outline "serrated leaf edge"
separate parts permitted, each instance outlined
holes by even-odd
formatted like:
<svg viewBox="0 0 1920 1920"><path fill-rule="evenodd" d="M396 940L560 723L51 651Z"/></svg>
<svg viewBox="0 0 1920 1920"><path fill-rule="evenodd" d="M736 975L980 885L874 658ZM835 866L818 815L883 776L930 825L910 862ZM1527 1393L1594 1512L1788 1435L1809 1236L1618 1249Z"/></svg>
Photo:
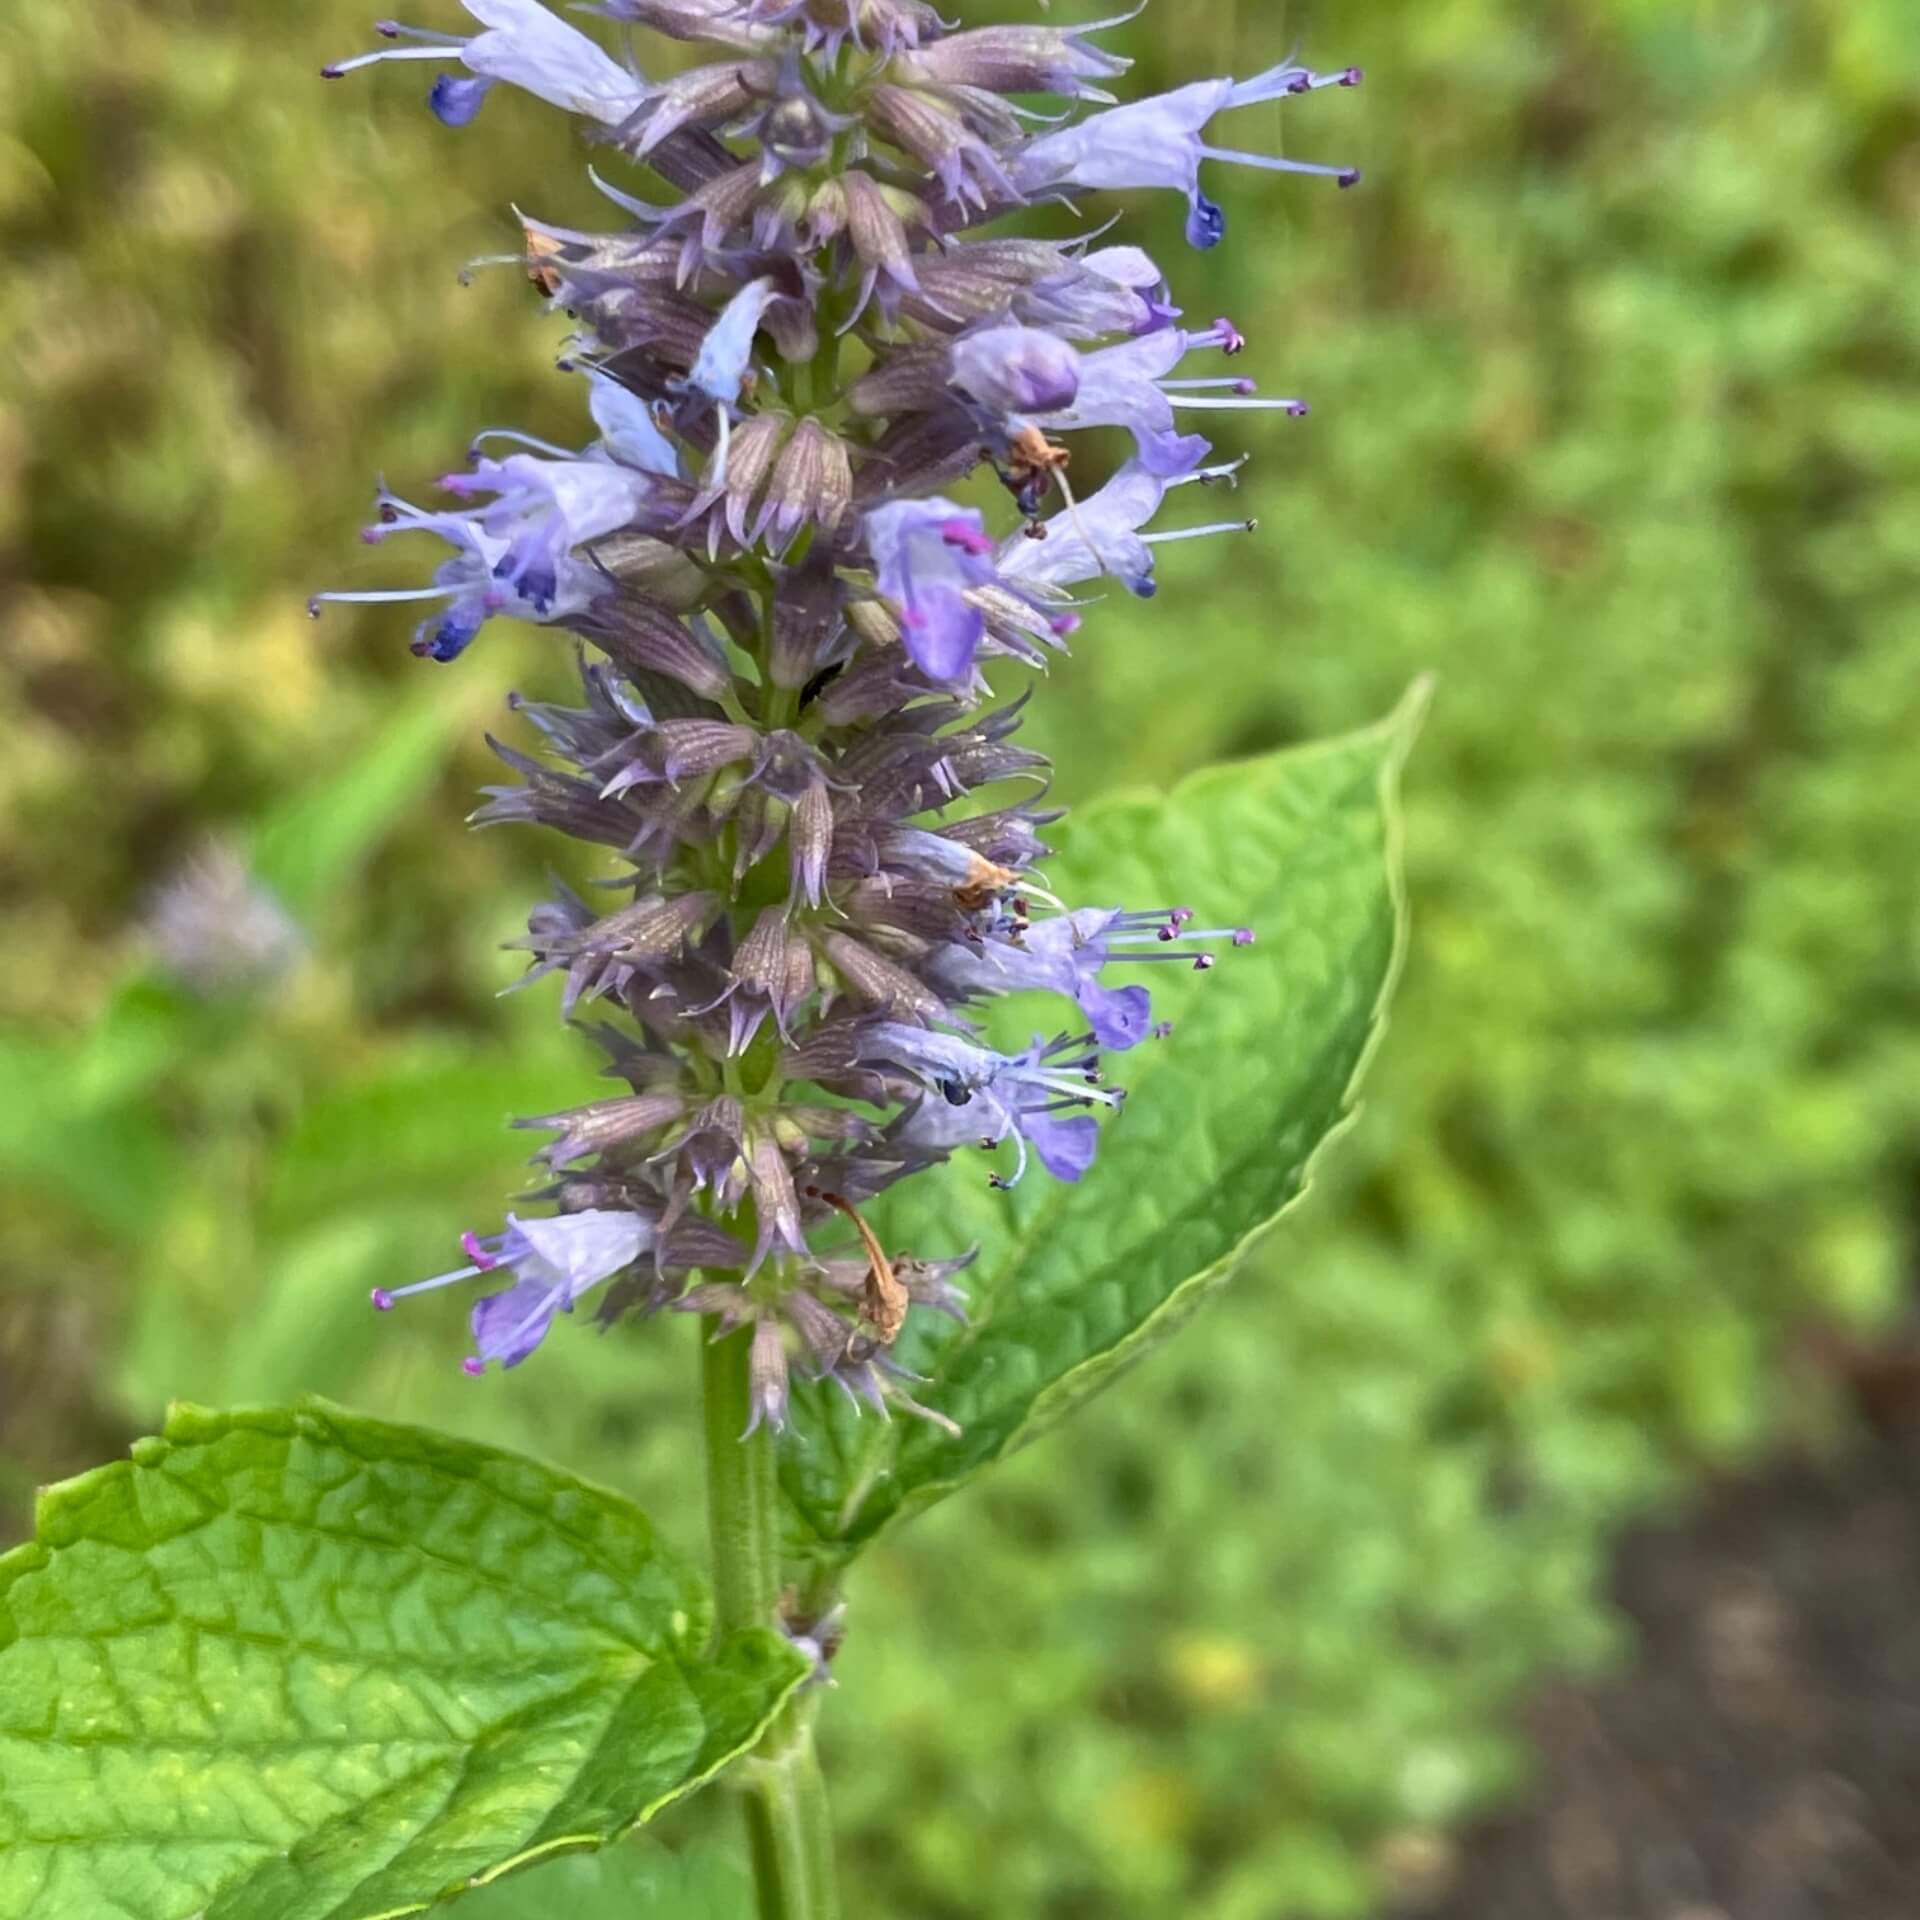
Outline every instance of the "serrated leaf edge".
<svg viewBox="0 0 1920 1920"><path fill-rule="evenodd" d="M845 1513L840 1534L822 1541L827 1564L845 1565L899 1525L931 1507L1045 1433L1160 1342L1155 1336L1170 1314L1190 1314L1234 1273L1310 1196L1322 1159L1360 1118L1359 1089L1387 1032L1392 1001L1405 963L1412 925L1404 871L1404 820L1400 804L1400 779L1433 699L1436 675L1417 677L1388 716L1368 727L1282 751L1289 759L1306 760L1349 750L1374 737L1388 741L1376 782L1384 826L1383 853L1394 920L1394 942L1369 1021L1367 1037L1340 1098L1338 1115L1308 1155L1296 1193L1223 1255L1174 1289L1151 1315L1111 1347L1085 1361L1041 1391L1021 1422L993 1453L958 1475L922 1483L900 1501L871 1533L849 1538L860 1508ZM1175 796L1242 775L1245 763L1228 762L1202 769L1175 787ZM1101 796L1100 810L1158 797L1143 787ZM877 1483L866 1475L865 1491Z"/></svg>
<svg viewBox="0 0 1920 1920"><path fill-rule="evenodd" d="M318 1395L306 1395L286 1405L209 1409L187 1401L168 1404L159 1434L137 1437L126 1458L110 1461L37 1490L34 1511L34 1537L0 1554L0 1601L20 1576L45 1568L56 1549L39 1537L61 1512L72 1510L140 1467L154 1466L173 1449L203 1443L208 1436L197 1422L218 1422L223 1432L303 1415L353 1422L367 1419ZM562 1853L594 1852L628 1838L668 1806L703 1788L757 1743L809 1675L803 1661L740 1745L643 1807L631 1822L612 1834L555 1837L426 1902L361 1914L342 1914L339 1920L409 1920ZM595 1494L630 1504L619 1492L539 1461L532 1463ZM381 1420L372 1424L464 1446L480 1446L430 1428ZM656 1537L656 1548L670 1557L681 1558L676 1549ZM716 1645L734 1644L746 1635L733 1634ZM205 1920L205 1909L190 1920Z"/></svg>
<svg viewBox="0 0 1920 1920"><path fill-rule="evenodd" d="M464 1886L451 1890L430 1902L350 1917L350 1920L412 1920L413 1916L449 1906L467 1894L487 1888L512 1875L566 1854L591 1854L629 1838L665 1808L703 1788L755 1746L807 1678L809 1669L803 1665L742 1743L705 1770L645 1806L630 1824L610 1835L559 1836L469 1879Z"/></svg>

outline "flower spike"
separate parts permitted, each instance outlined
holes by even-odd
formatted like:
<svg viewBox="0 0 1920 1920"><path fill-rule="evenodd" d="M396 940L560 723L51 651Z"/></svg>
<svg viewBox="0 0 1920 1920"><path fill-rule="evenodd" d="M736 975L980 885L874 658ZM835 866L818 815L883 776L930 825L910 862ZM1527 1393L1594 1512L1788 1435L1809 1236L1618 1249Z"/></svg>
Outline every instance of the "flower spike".
<svg viewBox="0 0 1920 1920"><path fill-rule="evenodd" d="M510 701L520 734L490 744L506 770L471 819L562 832L586 849L586 877L552 887L508 945L602 1056L608 1086L520 1124L551 1136L533 1156L535 1193L450 1271L374 1294L376 1307L471 1284L469 1372L516 1368L586 1299L600 1325L672 1311L702 1315L740 1357L748 1436L781 1435L830 1384L859 1409L954 1425L906 1366L917 1324L965 1323L964 1252L889 1247L869 1203L896 1183L987 1152L991 1188L1086 1178L1129 1096L1114 1074L1174 1032L1166 1004L1255 940L1227 911L1066 899L1049 880L1052 768L1018 737L1025 700L995 703L1002 662L1045 668L1110 585L1151 598L1162 548L1254 531L1254 518L1201 508L1183 488L1235 489L1244 457L1215 452L1210 434L1309 411L1255 376L1250 337L1228 317L1189 326L1160 262L1098 217L1074 240L1020 232L1022 208L1120 189L1180 192L1195 245L1218 244L1227 220L1201 184L1222 166L1358 178L1352 169L1286 158L1216 130L1233 111L1356 86L1358 69L1278 65L1117 102L1130 63L1101 38L1130 18L960 26L925 0L613 0L563 13L535 0L463 0L470 32L380 23L381 47L326 69L428 68L435 114L465 127L504 84L574 115L597 150L587 175L610 209L600 231L520 216L521 250L503 256L570 330L555 351L578 396L571 426L483 426L437 500L382 488L366 542L429 558L411 583L341 584L310 607L416 605L415 652L449 663L496 617L565 633L576 653L577 697ZM988 1044L991 1003L1013 993L1049 996L1055 1011L1025 1048ZM579 13L697 48L642 68Z"/></svg>

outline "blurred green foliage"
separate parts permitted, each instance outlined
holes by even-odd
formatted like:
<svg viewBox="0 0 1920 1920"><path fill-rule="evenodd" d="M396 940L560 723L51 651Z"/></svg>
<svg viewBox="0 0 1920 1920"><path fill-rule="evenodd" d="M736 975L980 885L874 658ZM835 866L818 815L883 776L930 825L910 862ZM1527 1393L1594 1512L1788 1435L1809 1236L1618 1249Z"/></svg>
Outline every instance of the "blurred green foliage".
<svg viewBox="0 0 1920 1920"><path fill-rule="evenodd" d="M1426 667L1443 679L1409 792L1415 952L1368 1112L1319 1196L1205 1321L1083 1419L864 1564L826 1731L856 1915L1354 1915L1443 1859L1446 1827L1517 1779L1503 1710L1542 1666L1608 1654L1595 1574L1610 1528L1691 1469L1739 1456L1780 1420L1783 1337L1808 1315L1872 1322L1907 1291L1920 1137L1920 839L1910 762L1920 700L1920 12L1904 0L1389 0L1322 10L1164 0L1123 34L1148 84L1270 63L1310 24L1310 54L1369 67L1365 89L1269 109L1261 137L1368 169L1356 195L1244 173L1215 182L1235 224L1221 252L1187 255L1171 204L1142 208L1191 311L1233 313L1268 384L1316 403L1308 423L1254 423L1256 542L1168 550L1159 601L1104 608L1034 714L1069 799L1365 721ZM374 467L409 486L453 464L482 423L581 438L581 410L517 276L452 271L510 240L509 199L559 219L600 217L559 116L506 97L459 137L430 121L405 70L323 88L318 64L367 41L360 7L330 0L272 19L242 0L14 0L0 39L0 669L9 723L0 769L0 1260L0 1496L17 1526L29 1482L110 1451L167 1396L261 1400L305 1389L527 1447L634 1490L697 1545L685 1328L558 1342L511 1380L464 1381L453 1314L369 1315L365 1287L443 1263L459 1227L492 1219L520 1164L504 1116L576 1099L589 1068L503 954L553 849L454 825L489 764L476 736L508 685L559 686L566 662L548 636L491 632L455 673L408 660L403 620L304 617L313 585L395 580L352 537ZM307 930L306 958L276 992L197 1002L156 972L137 932L150 889L213 829L255 853Z"/></svg>

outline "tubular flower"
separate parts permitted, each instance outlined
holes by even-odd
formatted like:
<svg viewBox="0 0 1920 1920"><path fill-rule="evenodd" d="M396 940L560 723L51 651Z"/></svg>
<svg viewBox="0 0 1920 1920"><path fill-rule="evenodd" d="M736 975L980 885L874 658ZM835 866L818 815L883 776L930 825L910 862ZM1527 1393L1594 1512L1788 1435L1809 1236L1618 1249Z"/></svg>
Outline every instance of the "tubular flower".
<svg viewBox="0 0 1920 1920"><path fill-rule="evenodd" d="M866 532L879 592L894 604L901 620L903 644L914 663L934 681L950 683L967 679L985 626L984 615L967 591L992 583L994 543L986 535L981 514L940 497L891 503L866 515Z"/></svg>
<svg viewBox="0 0 1920 1920"><path fill-rule="evenodd" d="M1018 739L1023 701L995 702L989 677L1002 661L1044 667L1105 581L1150 596L1159 545L1254 527L1167 508L1172 496L1236 485L1241 459L1216 456L1204 431L1231 416L1307 409L1260 393L1236 364L1249 343L1229 321L1186 327L1160 264L1134 244L1033 239L1008 224L1028 201L1159 186L1186 196L1195 243L1217 243L1225 218L1200 187L1203 162L1353 175L1209 143L1216 116L1359 79L1292 64L1112 105L1126 63L1085 26L951 27L927 0L607 0L592 12L705 49L659 63L659 82L536 0L463 0L476 32L381 25L388 47L327 71L405 60L438 65L433 110L460 126L502 82L578 116L598 148L591 178L613 211L600 232L523 219L514 264L571 328L559 364L583 382L580 430L564 445L488 426L434 509L382 490L369 544L420 533L440 544L430 580L319 593L312 603L420 602L415 651L450 662L496 614L563 629L578 646L578 699L511 702L522 738L490 743L507 770L472 821L556 829L591 850L593 888L556 887L510 944L603 1057L610 1089L520 1124L541 1134L528 1206L451 1272L375 1295L376 1304L473 1281L471 1372L519 1365L585 1299L600 1324L678 1310L748 1344L749 1431L786 1428L804 1397L834 1388L858 1407L933 1419L893 1344L916 1314L965 1319L960 1250L889 1248L862 1210L870 1199L963 1153L992 1153L991 1186L1085 1177L1127 1098L1112 1065L1166 1036L1148 966L1205 971L1254 939L1249 927L1198 928L1194 909L1062 901L1045 885L1051 767ZM1012 992L1051 996L1041 1036L1011 1052L982 1036L989 1003ZM1132 453L1076 490L1070 467L1118 429ZM959 490L983 469L1007 496L992 512ZM1062 118L1019 103L1050 93Z"/></svg>
<svg viewBox="0 0 1920 1920"><path fill-rule="evenodd" d="M1031 141L1015 159L1012 175L1025 194L1049 190L1169 188L1183 192L1189 201L1188 238L1195 247L1210 248L1225 238L1225 213L1199 187L1199 169L1203 160L1332 177L1342 188L1356 185L1359 170L1208 145L1204 136L1209 123L1222 112L1333 86L1357 86L1363 76L1357 67L1321 75L1286 61L1243 83L1225 79L1197 82L1165 94L1118 106Z"/></svg>
<svg viewBox="0 0 1920 1920"><path fill-rule="evenodd" d="M512 1276L512 1285L481 1298L471 1310L471 1328L477 1352L463 1364L477 1375L493 1360L511 1368L526 1359L546 1336L553 1319L653 1248L655 1224L639 1212L589 1210L550 1219L510 1220L505 1231L485 1241L469 1233L461 1242L470 1259L464 1266L396 1290L374 1290L372 1303L382 1311L390 1311L400 1298L496 1272Z"/></svg>
<svg viewBox="0 0 1920 1920"><path fill-rule="evenodd" d="M466 9L485 29L467 37L381 22L377 31L401 44L332 64L323 71L329 79L357 68L386 61L458 62L468 68L468 75L441 74L433 83L429 106L448 126L465 126L475 117L493 85L503 82L523 89L550 103L608 126L619 126L642 106L645 90L639 77L616 63L598 44L534 0L461 0Z"/></svg>

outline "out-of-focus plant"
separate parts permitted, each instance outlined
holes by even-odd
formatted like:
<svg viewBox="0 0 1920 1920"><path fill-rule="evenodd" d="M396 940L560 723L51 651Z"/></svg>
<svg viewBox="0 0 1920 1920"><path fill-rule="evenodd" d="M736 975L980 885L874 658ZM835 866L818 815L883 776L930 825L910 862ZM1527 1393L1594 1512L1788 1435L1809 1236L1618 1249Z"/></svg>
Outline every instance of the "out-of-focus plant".
<svg viewBox="0 0 1920 1920"><path fill-rule="evenodd" d="M541 1117L543 1183L450 1273L370 1291L383 1313L410 1295L471 1291L469 1374L516 1369L583 1305L601 1323L697 1315L712 1580L663 1543L638 1505L520 1455L303 1401L225 1414L176 1407L161 1437L41 1498L34 1539L0 1564L9 1716L0 1889L22 1914L401 1915L556 1853L604 1844L724 1773L742 1789L759 1912L815 1920L840 1909L814 1715L848 1626L840 1579L870 1542L1060 1420L1185 1321L1297 1196L1370 1056L1401 952L1394 786L1421 700L1370 731L1096 807L1050 848L1049 763L1014 741L1023 702L994 704L994 665L1046 666L1101 581L1152 598L1158 544L1252 529L1160 509L1234 484L1239 466L1186 427L1222 412L1306 412L1209 363L1249 345L1230 320L1187 328L1160 266L1138 246L977 230L1102 189L1178 189L1196 248L1226 231L1201 166L1358 175L1214 142L1217 116L1359 81L1292 62L1119 105L1101 84L1128 67L1082 30L950 26L920 0L618 0L606 12L711 50L712 59L654 82L534 0L465 0L483 30L464 36L381 23L390 47L326 69L428 62L433 113L465 128L503 83L539 95L683 197L659 202L594 176L629 223L604 233L524 217L519 268L576 324L562 365L583 376L596 436L579 452L515 429L485 428L435 510L382 488L368 539L449 548L428 584L333 589L312 602L425 602L413 652L450 663L502 613L577 636L582 703L514 702L540 753L494 746L513 773L473 818L555 828L592 850L602 901L562 883L518 942L625 1091ZM197 1006L268 989L298 959L301 914L378 831L438 738L432 709L259 837L205 854L152 898L151 940L175 987L122 995L100 1114L208 1050ZM1072 438L1121 428L1133 457L1084 499L1068 481ZM1164 1018L1136 969L1211 970L1226 957L1232 978ZM1015 509L1005 532L945 493L986 465ZM81 1188L112 1229L138 1234L150 1201ZM959 1185L946 1163L984 1150L998 1170ZM253 1332L236 1357L269 1374L274 1340ZM1192 897L1246 921L1199 927Z"/></svg>

